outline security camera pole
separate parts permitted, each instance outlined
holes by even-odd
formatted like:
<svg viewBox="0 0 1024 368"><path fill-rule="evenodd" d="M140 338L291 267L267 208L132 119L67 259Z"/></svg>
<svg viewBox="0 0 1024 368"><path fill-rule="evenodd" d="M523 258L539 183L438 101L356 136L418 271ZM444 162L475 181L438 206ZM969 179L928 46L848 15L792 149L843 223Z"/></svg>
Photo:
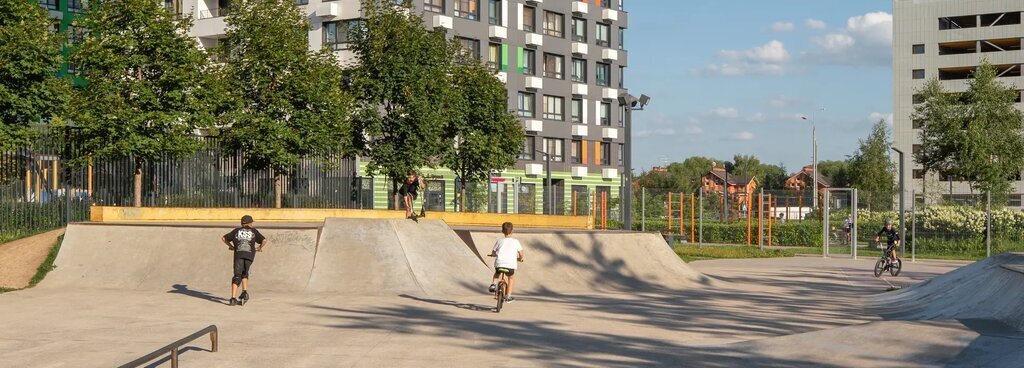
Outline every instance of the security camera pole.
<svg viewBox="0 0 1024 368"><path fill-rule="evenodd" d="M625 118L623 157L624 172L622 176L622 183L623 187L622 194L622 217L624 230L632 230L632 166L631 158L632 138L631 134L632 122L632 111L642 111L649 102L650 97L646 95L642 95L639 99L629 94L619 95L618 99L620 106L624 108Z"/></svg>

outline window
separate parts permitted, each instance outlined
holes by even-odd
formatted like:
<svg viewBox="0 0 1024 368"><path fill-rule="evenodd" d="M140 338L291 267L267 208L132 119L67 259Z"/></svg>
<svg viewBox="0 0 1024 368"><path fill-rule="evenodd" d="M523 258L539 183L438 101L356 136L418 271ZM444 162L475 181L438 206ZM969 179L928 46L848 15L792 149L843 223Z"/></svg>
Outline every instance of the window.
<svg viewBox="0 0 1024 368"><path fill-rule="evenodd" d="M925 77L925 70L923 69L916 69L912 71L912 75L913 79L924 79Z"/></svg>
<svg viewBox="0 0 1024 368"><path fill-rule="evenodd" d="M610 86L610 64L602 63L598 62L596 65L596 83L601 86L607 87Z"/></svg>
<svg viewBox="0 0 1024 368"><path fill-rule="evenodd" d="M617 148L618 154L617 159L618 165L623 165L624 149L624 144L619 143L621 144L617 144Z"/></svg>
<svg viewBox="0 0 1024 368"><path fill-rule="evenodd" d="M618 10L623 11L624 11L624 1L626 0L618 0Z"/></svg>
<svg viewBox="0 0 1024 368"><path fill-rule="evenodd" d="M523 92L518 92L518 115L521 117L526 117L533 118L535 115L535 96L533 93Z"/></svg>
<svg viewBox="0 0 1024 368"><path fill-rule="evenodd" d="M625 43L624 42L624 37L625 29L620 27L618 35L619 35L619 40L618 49L620 50L624 50Z"/></svg>
<svg viewBox="0 0 1024 368"><path fill-rule="evenodd" d="M502 20L503 16L502 13L501 0L488 0L488 24L492 25L496 25L503 26Z"/></svg>
<svg viewBox="0 0 1024 368"><path fill-rule="evenodd" d="M624 88L624 79L625 67L620 65L619 70L618 88Z"/></svg>
<svg viewBox="0 0 1024 368"><path fill-rule="evenodd" d="M916 179L922 179L924 178L924 174L923 170L919 169L914 169L913 172L913 178Z"/></svg>
<svg viewBox="0 0 1024 368"><path fill-rule="evenodd" d="M527 49L523 49L523 61L522 70L523 74L528 75L536 75L536 67L535 63L536 59L535 52L534 50Z"/></svg>
<svg viewBox="0 0 1024 368"><path fill-rule="evenodd" d="M919 94L914 94L912 98L913 105L914 104L921 104L925 102L925 98L923 95Z"/></svg>
<svg viewBox="0 0 1024 368"><path fill-rule="evenodd" d="M578 42L587 42L586 25L586 20L584 19L574 17L572 20L572 40Z"/></svg>
<svg viewBox="0 0 1024 368"><path fill-rule="evenodd" d="M521 152L519 156L519 160L526 160L531 161L535 160L535 137L531 136L527 136L524 141L523 147Z"/></svg>
<svg viewBox="0 0 1024 368"><path fill-rule="evenodd" d="M914 119L912 122L912 128L915 129L921 129L923 128L925 124L923 120L918 119Z"/></svg>
<svg viewBox="0 0 1024 368"><path fill-rule="evenodd" d="M625 120L626 112L626 108L625 106L621 106L619 107L620 113L618 116L618 126L620 127L624 127L625 125L624 118Z"/></svg>
<svg viewBox="0 0 1024 368"><path fill-rule="evenodd" d="M915 44L917 45L913 45L912 50L913 54L924 54L925 52L925 45L923 44Z"/></svg>
<svg viewBox="0 0 1024 368"><path fill-rule="evenodd" d="M610 126L611 110L611 104L607 102L601 102L599 112L599 125L606 126Z"/></svg>
<svg viewBox="0 0 1024 368"><path fill-rule="evenodd" d="M455 0L454 5L455 3L454 15L457 17L473 20L479 20L479 11L478 4L479 0Z"/></svg>
<svg viewBox="0 0 1024 368"><path fill-rule="evenodd" d="M599 145L601 161L600 159L600 165L604 165L606 166L611 164L611 143L604 142L600 142Z"/></svg>
<svg viewBox="0 0 1024 368"><path fill-rule="evenodd" d="M82 0L68 0L68 9L70 12L81 13L84 8ZM164 4L172 6L168 10L174 11L173 5L175 4Z"/></svg>
<svg viewBox="0 0 1024 368"><path fill-rule="evenodd" d="M549 154L552 162L564 162L564 147L565 141L564 139L548 138L543 138L543 143L542 152Z"/></svg>
<svg viewBox="0 0 1024 368"><path fill-rule="evenodd" d="M475 39L465 38L460 37L459 40L460 43L466 56L470 56L477 60L481 59L480 58L480 41Z"/></svg>
<svg viewBox="0 0 1024 368"><path fill-rule="evenodd" d="M536 9L533 7L525 6L523 9L523 30L527 32L536 32Z"/></svg>
<svg viewBox="0 0 1024 368"><path fill-rule="evenodd" d="M501 66L502 54L502 49L501 44L490 43L488 47L488 58L487 65L490 69L495 70L499 70Z"/></svg>
<svg viewBox="0 0 1024 368"><path fill-rule="evenodd" d="M543 101L543 119L563 121L564 119L564 97L545 95Z"/></svg>
<svg viewBox="0 0 1024 368"><path fill-rule="evenodd" d="M298 5L308 5L309 1L310 0L295 0L295 4Z"/></svg>
<svg viewBox="0 0 1024 368"><path fill-rule="evenodd" d="M517 213L526 214L536 214L536 189L535 184L520 183L519 186L518 204L517 202L518 209Z"/></svg>
<svg viewBox="0 0 1024 368"><path fill-rule="evenodd" d="M323 23L323 44L333 50L337 50L346 49L351 41L352 42L356 31L363 25L362 20L346 20L348 21L330 22Z"/></svg>
<svg viewBox="0 0 1024 368"><path fill-rule="evenodd" d="M571 123L578 124L584 124L582 116L583 109L584 107L582 99L571 99Z"/></svg>
<svg viewBox="0 0 1024 368"><path fill-rule="evenodd" d="M610 9L612 8L611 3L614 1L612 0L600 0L599 3L600 7Z"/></svg>
<svg viewBox="0 0 1024 368"><path fill-rule="evenodd" d="M39 2L40 6L50 10L58 10L58 0L40 0Z"/></svg>
<svg viewBox="0 0 1024 368"><path fill-rule="evenodd" d="M572 71L571 78L572 82L585 83L587 82L586 73L586 60L573 58L572 61Z"/></svg>
<svg viewBox="0 0 1024 368"><path fill-rule="evenodd" d="M547 35L560 38L564 37L564 15L548 11L545 11L544 24L543 22L544 32Z"/></svg>
<svg viewBox="0 0 1024 368"><path fill-rule="evenodd" d="M582 154L583 148L581 140L572 140L570 150L570 159L572 164L582 164Z"/></svg>
<svg viewBox="0 0 1024 368"><path fill-rule="evenodd" d="M564 79L564 57L560 55L550 54L544 53L544 76L549 78Z"/></svg>
<svg viewBox="0 0 1024 368"><path fill-rule="evenodd" d="M81 43L84 39L85 35L85 28L78 27L71 25L68 29L69 34L68 37L68 42L72 45L77 45Z"/></svg>
<svg viewBox="0 0 1024 368"><path fill-rule="evenodd" d="M597 45L606 47L610 47L610 25L601 23L597 23L596 34L595 38Z"/></svg>
<svg viewBox="0 0 1024 368"><path fill-rule="evenodd" d="M921 153L922 151L922 146L919 144L915 144L913 145L912 146L912 153L915 155L917 155Z"/></svg>
<svg viewBox="0 0 1024 368"><path fill-rule="evenodd" d="M444 13L445 11L444 4L444 0L424 0L424 10L437 13Z"/></svg>

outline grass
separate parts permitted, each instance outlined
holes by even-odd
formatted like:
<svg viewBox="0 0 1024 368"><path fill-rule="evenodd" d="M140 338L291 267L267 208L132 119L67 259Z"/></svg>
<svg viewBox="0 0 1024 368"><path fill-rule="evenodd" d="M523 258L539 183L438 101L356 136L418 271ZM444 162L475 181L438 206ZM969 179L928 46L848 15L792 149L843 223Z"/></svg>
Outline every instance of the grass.
<svg viewBox="0 0 1024 368"><path fill-rule="evenodd" d="M29 284L25 289L34 287L45 278L47 274L55 268L53 264L61 246L63 238L62 234L56 241L50 250L47 257L37 269L37 271L30 280ZM0 287L0 294L13 291L21 290L23 289L17 289Z"/></svg>
<svg viewBox="0 0 1024 368"><path fill-rule="evenodd" d="M798 253L793 249L767 249L762 251L757 247L735 246L708 246L700 248L691 245L689 246L677 246L673 248L676 254L687 263L700 260L721 259L771 258L790 257L794 256Z"/></svg>

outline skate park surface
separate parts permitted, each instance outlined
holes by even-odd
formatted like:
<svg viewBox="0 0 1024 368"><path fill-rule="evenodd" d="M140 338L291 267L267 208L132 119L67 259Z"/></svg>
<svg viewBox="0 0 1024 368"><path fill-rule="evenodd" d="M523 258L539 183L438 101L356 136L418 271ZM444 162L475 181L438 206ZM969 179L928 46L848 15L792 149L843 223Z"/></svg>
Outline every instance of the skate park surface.
<svg viewBox="0 0 1024 368"><path fill-rule="evenodd" d="M1024 361L1024 255L1004 254L973 264L931 261L907 262L900 277L873 278L870 271L875 259L801 257L772 259L681 262L657 234L575 231L523 231L516 234L526 248L526 260L517 272L516 301L494 314L494 299L485 291L490 279L490 247L501 234L491 229L452 229L440 221L328 219L321 223L260 226L272 243L254 262L250 287L253 298L246 306L227 307L231 254L218 240L232 224L74 224L68 227L56 267L37 288L0 294L0 367L104 367L121 365L211 324L219 326L219 351L209 352L209 339L201 338L185 346L179 354L181 367L275 367L482 366L540 367L559 366L844 367L1021 366ZM166 357L148 366L171 366Z"/></svg>

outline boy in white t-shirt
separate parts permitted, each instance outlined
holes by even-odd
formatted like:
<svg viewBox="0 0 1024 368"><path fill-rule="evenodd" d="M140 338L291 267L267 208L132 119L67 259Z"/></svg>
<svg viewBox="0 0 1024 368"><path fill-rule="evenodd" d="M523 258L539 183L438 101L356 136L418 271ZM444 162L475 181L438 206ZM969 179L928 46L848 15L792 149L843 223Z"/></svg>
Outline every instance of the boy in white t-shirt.
<svg viewBox="0 0 1024 368"><path fill-rule="evenodd" d="M494 264L495 270L489 290L491 293L495 292L500 274L499 269L507 269L508 280L508 297L505 302L511 302L515 300L511 296L514 283L514 276L517 266L517 262L524 262L524 257L523 248L520 242L512 237L513 225L510 221L502 224L502 233L505 235L495 243L490 256L497 257Z"/></svg>

